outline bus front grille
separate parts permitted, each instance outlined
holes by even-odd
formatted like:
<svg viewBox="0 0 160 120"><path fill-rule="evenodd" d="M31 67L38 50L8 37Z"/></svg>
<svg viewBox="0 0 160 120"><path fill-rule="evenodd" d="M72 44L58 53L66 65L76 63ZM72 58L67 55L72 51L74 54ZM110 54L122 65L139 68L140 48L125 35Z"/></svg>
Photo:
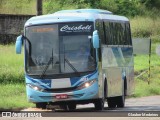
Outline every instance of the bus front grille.
<svg viewBox="0 0 160 120"><path fill-rule="evenodd" d="M68 88L64 88L52 89L47 89L43 90L46 92L53 93L61 93L68 92L72 92L78 88L76 87L72 87Z"/></svg>

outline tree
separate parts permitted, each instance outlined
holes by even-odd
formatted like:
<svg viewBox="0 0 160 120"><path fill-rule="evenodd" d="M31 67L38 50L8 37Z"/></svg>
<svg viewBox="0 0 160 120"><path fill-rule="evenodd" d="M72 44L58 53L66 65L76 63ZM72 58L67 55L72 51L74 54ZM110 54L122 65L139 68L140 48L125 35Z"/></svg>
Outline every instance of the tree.
<svg viewBox="0 0 160 120"><path fill-rule="evenodd" d="M150 10L151 9L155 11L154 9L160 9L160 0L57 0L44 0L44 3L45 13L51 13L55 12L59 10L68 9L77 9L92 8L103 9L111 11L116 14L128 16L133 16L146 14L147 15L146 13L149 12ZM146 6L148 9L148 11L147 12Z"/></svg>
<svg viewBox="0 0 160 120"><path fill-rule="evenodd" d="M145 5L147 7L152 9L153 8L160 9L160 0L142 0L141 3Z"/></svg>

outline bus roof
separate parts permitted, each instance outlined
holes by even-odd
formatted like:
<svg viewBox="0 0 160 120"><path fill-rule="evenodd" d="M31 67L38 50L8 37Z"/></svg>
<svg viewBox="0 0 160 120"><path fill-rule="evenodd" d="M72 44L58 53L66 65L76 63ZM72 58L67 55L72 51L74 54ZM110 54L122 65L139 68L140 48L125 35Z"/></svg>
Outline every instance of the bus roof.
<svg viewBox="0 0 160 120"><path fill-rule="evenodd" d="M122 16L114 15L113 16L111 12L105 10L95 9L78 9L76 10L64 10L56 12L52 14L50 14L38 16L33 17L28 20L25 25L26 26L34 25L43 24L58 23L63 22L86 21L94 21L98 19L114 20L119 21L129 21L126 17Z"/></svg>
<svg viewBox="0 0 160 120"><path fill-rule="evenodd" d="M99 14L112 14L112 12L106 10L98 9L77 9L73 10L63 10L55 12L56 13L89 13L96 14L94 13Z"/></svg>

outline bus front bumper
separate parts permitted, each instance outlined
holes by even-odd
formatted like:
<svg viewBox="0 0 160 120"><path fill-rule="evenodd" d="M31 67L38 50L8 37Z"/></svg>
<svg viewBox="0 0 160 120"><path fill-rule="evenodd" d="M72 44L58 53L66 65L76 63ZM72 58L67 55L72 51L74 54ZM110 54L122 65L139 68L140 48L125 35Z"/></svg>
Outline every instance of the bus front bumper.
<svg viewBox="0 0 160 120"><path fill-rule="evenodd" d="M71 92L55 93L47 92L43 92L36 90L35 90L28 86L26 86L27 92L28 101L31 102L35 103L40 102L52 102L69 101L86 100L97 99L98 97L98 82L95 82L95 83L88 87L80 90L76 90ZM57 98L57 96L61 96L62 95L68 96L65 98Z"/></svg>

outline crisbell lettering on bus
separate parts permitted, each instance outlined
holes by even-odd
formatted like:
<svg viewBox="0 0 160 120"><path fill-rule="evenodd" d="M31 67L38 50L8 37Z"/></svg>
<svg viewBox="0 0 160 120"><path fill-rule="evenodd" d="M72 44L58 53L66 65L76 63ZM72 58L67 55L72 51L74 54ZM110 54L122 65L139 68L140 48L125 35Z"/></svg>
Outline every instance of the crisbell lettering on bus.
<svg viewBox="0 0 160 120"><path fill-rule="evenodd" d="M63 26L60 30L62 32L68 32L77 31L81 31L85 30L84 31L88 30L92 30L91 29L92 26L90 25L82 26L84 25L75 26L71 26L71 27L67 25Z"/></svg>

